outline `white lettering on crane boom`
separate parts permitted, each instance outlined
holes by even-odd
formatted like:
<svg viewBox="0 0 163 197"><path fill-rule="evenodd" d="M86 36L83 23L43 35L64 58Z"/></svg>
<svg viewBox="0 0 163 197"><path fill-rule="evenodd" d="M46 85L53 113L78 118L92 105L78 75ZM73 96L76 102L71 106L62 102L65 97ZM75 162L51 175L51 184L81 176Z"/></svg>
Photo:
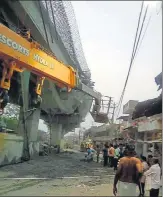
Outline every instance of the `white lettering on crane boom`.
<svg viewBox="0 0 163 197"><path fill-rule="evenodd" d="M13 39L8 38L4 35L0 34L0 42L14 49L14 50L19 52L26 56L29 56L30 55L30 51L21 45L12 40ZM54 69L54 64L50 63L49 63L44 59L37 54L34 54L33 57L34 60L41 64L45 66L47 66L51 69Z"/></svg>
<svg viewBox="0 0 163 197"><path fill-rule="evenodd" d="M26 56L29 56L30 52L29 50L17 43L9 38L8 38L4 35L0 34L0 42L10 47Z"/></svg>
<svg viewBox="0 0 163 197"><path fill-rule="evenodd" d="M37 54L34 54L33 59L34 57L34 60L45 66L47 66L52 69L54 68L54 65L51 63L49 63L44 59Z"/></svg>

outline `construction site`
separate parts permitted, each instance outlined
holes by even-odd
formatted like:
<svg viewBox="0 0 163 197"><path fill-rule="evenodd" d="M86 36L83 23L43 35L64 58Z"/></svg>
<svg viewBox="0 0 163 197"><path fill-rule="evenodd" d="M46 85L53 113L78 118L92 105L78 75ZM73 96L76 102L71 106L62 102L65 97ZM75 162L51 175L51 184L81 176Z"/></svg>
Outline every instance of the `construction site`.
<svg viewBox="0 0 163 197"><path fill-rule="evenodd" d="M112 144L116 146L120 144L130 144L134 145L137 155L143 155L148 157L149 151L157 159L162 167L162 72L153 78L155 85L158 89L157 97L143 101L133 100L124 103L123 99L131 68L137 48L138 43L134 43L134 47L137 47L133 51L129 70L121 96L118 103L111 93L107 94L103 93L103 90L97 91L96 84L92 79L92 74L87 62L80 37L79 28L72 1L19 1L1 0L0 3L0 196L113 196L113 185L115 173L111 167L103 168L103 148L107 145ZM91 162L82 162L88 149L92 148L96 152ZM101 152L100 160L96 162L97 154L96 149L99 145ZM85 129L81 125L88 120L88 114L91 118L92 126L89 120L88 125ZM141 12L144 5L145 10L144 21L149 7L142 3ZM107 84L108 89L115 84ZM138 42L140 39L142 28L139 35ZM142 26L138 23L143 29L143 21Z"/></svg>

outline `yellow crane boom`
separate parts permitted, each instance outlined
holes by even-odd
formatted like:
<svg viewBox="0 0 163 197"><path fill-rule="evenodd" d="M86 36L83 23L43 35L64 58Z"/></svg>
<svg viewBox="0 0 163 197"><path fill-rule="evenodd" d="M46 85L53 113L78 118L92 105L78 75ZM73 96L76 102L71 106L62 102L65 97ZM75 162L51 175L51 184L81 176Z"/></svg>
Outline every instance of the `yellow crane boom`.
<svg viewBox="0 0 163 197"><path fill-rule="evenodd" d="M70 66L66 65L55 58L55 56L47 52L43 51L41 47L37 42L33 41L28 41L30 38L30 34L26 34L29 36L26 38L28 39L24 38L10 29L0 23L0 58L3 62L3 73L0 85L1 88L9 90L10 88L10 80L14 71L19 72L23 72L24 69L30 70L30 71L38 76L38 83L36 88L36 92L39 96L41 93L41 88L43 84L44 79L46 78L55 82L57 82L58 85L67 87L69 91L77 85L77 78L76 71Z"/></svg>

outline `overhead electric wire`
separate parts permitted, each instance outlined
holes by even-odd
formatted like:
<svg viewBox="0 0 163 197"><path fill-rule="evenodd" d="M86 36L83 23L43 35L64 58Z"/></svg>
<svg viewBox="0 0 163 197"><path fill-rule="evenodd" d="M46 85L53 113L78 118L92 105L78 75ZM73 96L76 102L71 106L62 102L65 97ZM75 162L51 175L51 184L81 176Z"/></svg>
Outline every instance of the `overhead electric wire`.
<svg viewBox="0 0 163 197"><path fill-rule="evenodd" d="M142 31L146 17L147 11L148 11L148 7L147 5L145 12L143 19L143 20L140 31L138 39L134 53L133 58L132 56L131 64L129 68L128 74L126 79L124 87L122 92L121 99L119 107L119 110L117 116L118 117L120 112L123 99L124 95L128 80L130 74L131 68L135 59L135 54L136 54L140 39Z"/></svg>
<svg viewBox="0 0 163 197"><path fill-rule="evenodd" d="M134 44L131 57L130 66L131 66L132 59L134 52L136 42L137 38L138 31L139 29L140 21L142 13L144 2L145 1L142 1L141 8L139 15L137 27L134 41ZM118 109L120 104L122 95L121 94L120 100L118 104L117 109Z"/></svg>
<svg viewBox="0 0 163 197"><path fill-rule="evenodd" d="M142 1L141 8L139 16L138 21L136 32L136 33L134 41L134 46L133 47L131 59L129 69L129 71L132 63L132 59L134 54L135 46L137 38L137 36L139 28L141 17L143 9L144 1ZM122 96L121 94L120 100L118 104L117 108L118 110L121 100Z"/></svg>
<svg viewBox="0 0 163 197"><path fill-rule="evenodd" d="M135 54L136 56L138 46L140 46L139 43L142 32L144 25L144 24L146 17L148 9L148 7L147 5L145 12L142 23L139 35L138 40L136 46L136 50L135 48L134 55L132 60L132 64L133 63L135 59Z"/></svg>
<svg viewBox="0 0 163 197"><path fill-rule="evenodd" d="M124 92L128 81L128 80L131 69L132 66L135 59L135 54L136 56L138 46L140 46L139 43L140 39L144 24L147 12L148 8L148 7L147 5L145 12L143 19L143 20L139 34L139 35L136 45L133 56L132 55L131 66L129 68L128 74L126 80L124 90ZM124 94L123 94L121 99L123 100L123 98Z"/></svg>
<svg viewBox="0 0 163 197"><path fill-rule="evenodd" d="M124 89L123 89L119 104L119 108L117 116L118 117L120 112L123 99L126 87L130 73L131 68L135 59L135 56L137 52L138 44L140 47L139 43L141 34L144 24L144 23L146 16L148 8L148 7L147 5L143 20L141 28L139 35L138 42L137 40L136 48L134 52L134 57L133 55L132 60L131 67L129 69L125 84Z"/></svg>
<svg viewBox="0 0 163 197"><path fill-rule="evenodd" d="M140 47L144 38L148 28L149 24L151 20L152 14L151 14L149 18L144 32L139 45L137 50L135 56L134 60L135 60L135 57L136 59L138 53L140 49ZM133 61L133 62L134 62L134 61Z"/></svg>
<svg viewBox="0 0 163 197"><path fill-rule="evenodd" d="M118 105L117 112L118 110L117 117L118 117L120 112L123 99L124 95L128 80L132 66L135 59L135 58L137 51L138 45L140 50L140 46L139 43L141 35L144 25L144 24L146 17L148 9L148 7L147 5L145 12L142 23L141 28L139 34L138 41L137 39L136 48L135 45L135 41L134 43L133 51L135 51L132 54L131 60L128 72L125 83L120 99ZM137 30L136 33L135 40L136 40L137 33L140 21L140 19L142 11L142 7L141 5L141 9L139 17ZM140 44L141 44L145 34L144 34ZM147 30L148 25L146 28ZM143 1L142 4L143 6Z"/></svg>

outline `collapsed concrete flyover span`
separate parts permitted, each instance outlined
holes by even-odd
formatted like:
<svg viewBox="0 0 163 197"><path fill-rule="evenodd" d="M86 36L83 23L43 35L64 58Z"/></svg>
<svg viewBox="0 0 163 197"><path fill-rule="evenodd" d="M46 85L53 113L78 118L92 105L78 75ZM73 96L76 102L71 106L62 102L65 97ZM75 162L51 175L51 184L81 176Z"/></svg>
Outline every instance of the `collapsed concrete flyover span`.
<svg viewBox="0 0 163 197"><path fill-rule="evenodd" d="M69 94L63 90L58 88L55 84L51 82L46 80L44 84L42 96L43 101L40 109L34 111L26 120L26 126L28 134L29 145L31 154L38 151L37 132L38 128L38 124L40 117L48 120L49 114L53 116L52 123L52 127L54 132L54 138L52 141L55 146L57 142L58 144L58 139L62 137L65 133L71 130L75 127L77 127L88 112L91 106L92 102L92 97L79 90L72 90ZM55 54L58 59L68 65L70 65L79 70L79 75L81 75L82 71L80 67L79 62L72 60L60 36L57 32L54 25L51 21L48 14L43 5L44 4L39 4L39 1L5 1L1 0L1 16L0 21L14 31L25 28L31 31L32 38L38 42L47 49ZM26 71L20 76L16 75L14 80L12 81L10 94L12 102L15 103L18 101L18 96L21 91L24 103L24 110L28 111L28 103L30 95L29 87L31 82L31 72ZM20 124L18 129L23 136L26 132L24 127L24 123L22 120L22 124ZM23 119L22 113L20 113L20 120ZM21 86L20 90L16 89ZM89 90L93 92L92 88Z"/></svg>

